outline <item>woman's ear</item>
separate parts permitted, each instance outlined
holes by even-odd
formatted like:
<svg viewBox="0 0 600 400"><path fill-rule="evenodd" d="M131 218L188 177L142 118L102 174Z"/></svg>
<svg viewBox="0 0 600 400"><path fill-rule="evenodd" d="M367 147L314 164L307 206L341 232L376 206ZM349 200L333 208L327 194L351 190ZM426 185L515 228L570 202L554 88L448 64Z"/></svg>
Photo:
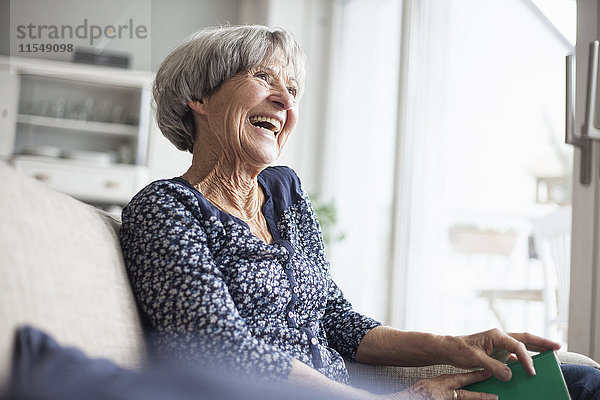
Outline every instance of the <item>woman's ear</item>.
<svg viewBox="0 0 600 400"><path fill-rule="evenodd" d="M190 108L195 112L199 114L206 114L205 105L202 99L198 99L200 100L188 101L187 103Z"/></svg>

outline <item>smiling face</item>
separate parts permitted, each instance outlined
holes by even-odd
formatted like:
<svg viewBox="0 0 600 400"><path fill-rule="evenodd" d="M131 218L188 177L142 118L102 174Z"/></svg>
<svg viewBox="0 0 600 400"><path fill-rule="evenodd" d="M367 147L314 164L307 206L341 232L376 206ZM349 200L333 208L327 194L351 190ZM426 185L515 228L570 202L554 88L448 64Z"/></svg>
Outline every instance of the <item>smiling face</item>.
<svg viewBox="0 0 600 400"><path fill-rule="evenodd" d="M213 152L221 152L223 158L231 162L243 164L261 170L278 158L298 118L297 98L298 88L291 67L281 60L285 58L277 51L270 62L234 76L224 81L217 91L200 102L189 102L190 106L195 112L195 119L199 133L196 139L198 146L206 146L209 142Z"/></svg>

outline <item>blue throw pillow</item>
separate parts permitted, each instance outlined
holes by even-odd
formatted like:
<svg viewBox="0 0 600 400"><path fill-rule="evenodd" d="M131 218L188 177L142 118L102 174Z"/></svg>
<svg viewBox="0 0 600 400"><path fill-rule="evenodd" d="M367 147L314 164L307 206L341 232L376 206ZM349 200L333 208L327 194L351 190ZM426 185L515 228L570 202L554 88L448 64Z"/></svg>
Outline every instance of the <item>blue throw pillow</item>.
<svg viewBox="0 0 600 400"><path fill-rule="evenodd" d="M42 332L32 327L23 327L17 331L16 336L11 377L8 388L7 398L14 399L84 399L126 399L126 390L131 383L139 381L141 377L139 373L119 367L107 359L91 359L78 349L60 346L54 339Z"/></svg>
<svg viewBox="0 0 600 400"><path fill-rule="evenodd" d="M139 372L119 367L109 360L100 358L89 358L82 352L75 348L62 346L45 333L31 327L23 327L17 331L11 378L5 398L13 400L138 400L142 399L155 400L226 400L230 399L265 400L273 399L304 400L325 398L331 399L330 395L302 390L283 385L250 382L230 373L209 371L205 369L176 366L172 364L154 365Z"/></svg>

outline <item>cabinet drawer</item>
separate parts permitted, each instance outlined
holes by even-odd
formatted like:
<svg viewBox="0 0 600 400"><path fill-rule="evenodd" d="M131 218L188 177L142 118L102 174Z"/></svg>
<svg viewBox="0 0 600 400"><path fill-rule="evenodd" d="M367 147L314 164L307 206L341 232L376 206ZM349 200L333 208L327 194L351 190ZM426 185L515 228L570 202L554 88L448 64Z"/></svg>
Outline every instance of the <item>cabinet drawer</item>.
<svg viewBox="0 0 600 400"><path fill-rule="evenodd" d="M41 161L18 158L13 160L13 164L18 171L42 182L57 190L87 202L126 204L137 191L143 182L143 172L139 167L115 166L99 167L73 164L68 162L55 161Z"/></svg>

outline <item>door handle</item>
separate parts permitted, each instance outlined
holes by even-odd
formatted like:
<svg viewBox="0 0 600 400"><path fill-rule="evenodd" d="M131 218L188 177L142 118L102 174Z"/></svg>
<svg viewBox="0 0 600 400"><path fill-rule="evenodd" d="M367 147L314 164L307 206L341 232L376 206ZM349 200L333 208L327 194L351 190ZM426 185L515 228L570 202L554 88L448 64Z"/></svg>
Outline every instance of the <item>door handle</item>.
<svg viewBox="0 0 600 400"><path fill-rule="evenodd" d="M591 140L600 140L600 130L594 126L597 85L598 61L600 45L600 41L596 40L590 43L586 95L585 121L582 127L581 136L575 136L574 117L574 59L572 53L566 57L566 104L565 127L565 143L573 145L580 149L580 183L585 186L591 184Z"/></svg>
<svg viewBox="0 0 600 400"><path fill-rule="evenodd" d="M585 117L584 130L583 132L585 137L596 140L600 140L600 130L594 126L596 106L595 108L596 100L597 84L598 62L598 58L600 43L597 39L590 43L588 73L586 96L586 104Z"/></svg>

